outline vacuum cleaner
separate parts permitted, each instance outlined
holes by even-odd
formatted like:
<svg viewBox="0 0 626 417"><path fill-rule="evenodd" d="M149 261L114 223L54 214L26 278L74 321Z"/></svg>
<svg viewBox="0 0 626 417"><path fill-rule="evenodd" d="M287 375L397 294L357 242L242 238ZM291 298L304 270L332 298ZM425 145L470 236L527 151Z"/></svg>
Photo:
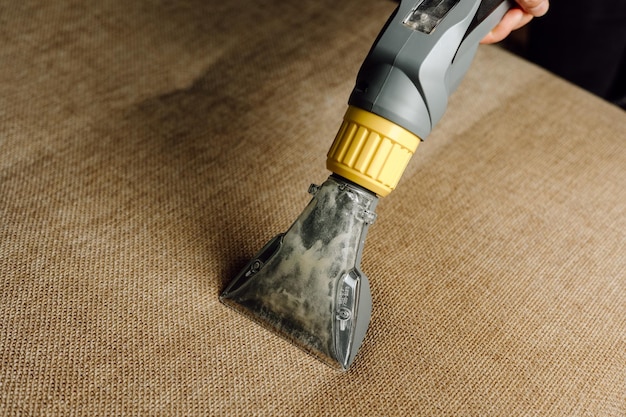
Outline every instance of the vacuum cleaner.
<svg viewBox="0 0 626 417"><path fill-rule="evenodd" d="M426 138L445 112L449 96L456 89L469 67L481 40L514 4L510 1L450 0L402 0L376 39L357 74L355 85L348 99L348 108L327 156L327 167L332 173L322 185L310 185L311 201L287 231L272 238L229 283L220 296L222 302L277 333L330 366L346 371L353 362L365 337L372 311L372 299L367 276L359 268L368 227L376 220L375 209L379 199L394 190L419 143Z"/></svg>

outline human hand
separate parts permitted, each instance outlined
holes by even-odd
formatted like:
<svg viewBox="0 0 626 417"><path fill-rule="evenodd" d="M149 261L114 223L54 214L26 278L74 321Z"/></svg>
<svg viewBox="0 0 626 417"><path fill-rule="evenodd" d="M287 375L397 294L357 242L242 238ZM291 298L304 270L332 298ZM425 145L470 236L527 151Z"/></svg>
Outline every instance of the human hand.
<svg viewBox="0 0 626 417"><path fill-rule="evenodd" d="M499 42L508 36L512 31L520 28L530 22L533 17L538 17L542 16L548 11L549 5L549 0L516 0L519 6L509 10L501 20L481 41L482 44L489 44Z"/></svg>

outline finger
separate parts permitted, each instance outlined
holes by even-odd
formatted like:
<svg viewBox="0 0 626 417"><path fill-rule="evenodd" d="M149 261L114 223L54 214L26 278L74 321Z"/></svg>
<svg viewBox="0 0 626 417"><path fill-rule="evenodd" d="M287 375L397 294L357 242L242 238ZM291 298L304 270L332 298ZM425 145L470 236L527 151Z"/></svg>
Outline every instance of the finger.
<svg viewBox="0 0 626 417"><path fill-rule="evenodd" d="M530 14L526 13L524 13L521 20L520 21L512 30L516 30L524 26L530 22L533 18L534 16Z"/></svg>
<svg viewBox="0 0 626 417"><path fill-rule="evenodd" d="M538 17L542 16L546 14L549 8L549 0L517 0L518 3L523 10L527 13L533 16Z"/></svg>
<svg viewBox="0 0 626 417"><path fill-rule="evenodd" d="M508 11L501 20L481 41L482 44L489 44L499 42L509 35L512 30L519 27L524 19L525 13L521 9L515 8Z"/></svg>

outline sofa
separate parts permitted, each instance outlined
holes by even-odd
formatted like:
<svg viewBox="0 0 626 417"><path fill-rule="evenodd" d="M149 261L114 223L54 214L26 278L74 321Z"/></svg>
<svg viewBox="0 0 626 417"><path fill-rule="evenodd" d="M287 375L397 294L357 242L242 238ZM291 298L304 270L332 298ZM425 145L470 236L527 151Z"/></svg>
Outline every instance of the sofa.
<svg viewBox="0 0 626 417"><path fill-rule="evenodd" d="M325 156L339 127L361 62L396 3L387 0L226 2L189 0L174 2L105 0L98 2L24 0L0 7L0 415L30 416L625 416L626 408L626 112L496 46L480 46L468 74L450 99L445 116L417 149L396 189L378 203L376 222L370 228L361 264L370 281L373 309L369 330L351 369L338 372L218 301L219 293L269 239L288 228L309 202L308 185L326 180Z"/></svg>

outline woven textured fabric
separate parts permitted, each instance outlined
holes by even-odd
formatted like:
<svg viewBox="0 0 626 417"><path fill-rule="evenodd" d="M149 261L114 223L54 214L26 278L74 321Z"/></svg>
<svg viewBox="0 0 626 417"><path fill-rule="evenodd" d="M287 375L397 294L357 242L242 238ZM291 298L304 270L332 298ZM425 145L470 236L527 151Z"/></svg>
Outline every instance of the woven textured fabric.
<svg viewBox="0 0 626 417"><path fill-rule="evenodd" d="M358 67L395 4L389 1L178 1L174 2L105 0L97 2L24 0L0 8L0 414L27 416L187 415L192 416L527 416L625 416L626 412L626 113L496 47L481 47L468 75L451 100L445 117L416 152L396 190L381 201L364 252L362 267L371 280L374 312L368 335L352 369L340 374L218 302L222 288L272 236L287 229L308 202L307 186L326 179L325 155L341 122Z"/></svg>

